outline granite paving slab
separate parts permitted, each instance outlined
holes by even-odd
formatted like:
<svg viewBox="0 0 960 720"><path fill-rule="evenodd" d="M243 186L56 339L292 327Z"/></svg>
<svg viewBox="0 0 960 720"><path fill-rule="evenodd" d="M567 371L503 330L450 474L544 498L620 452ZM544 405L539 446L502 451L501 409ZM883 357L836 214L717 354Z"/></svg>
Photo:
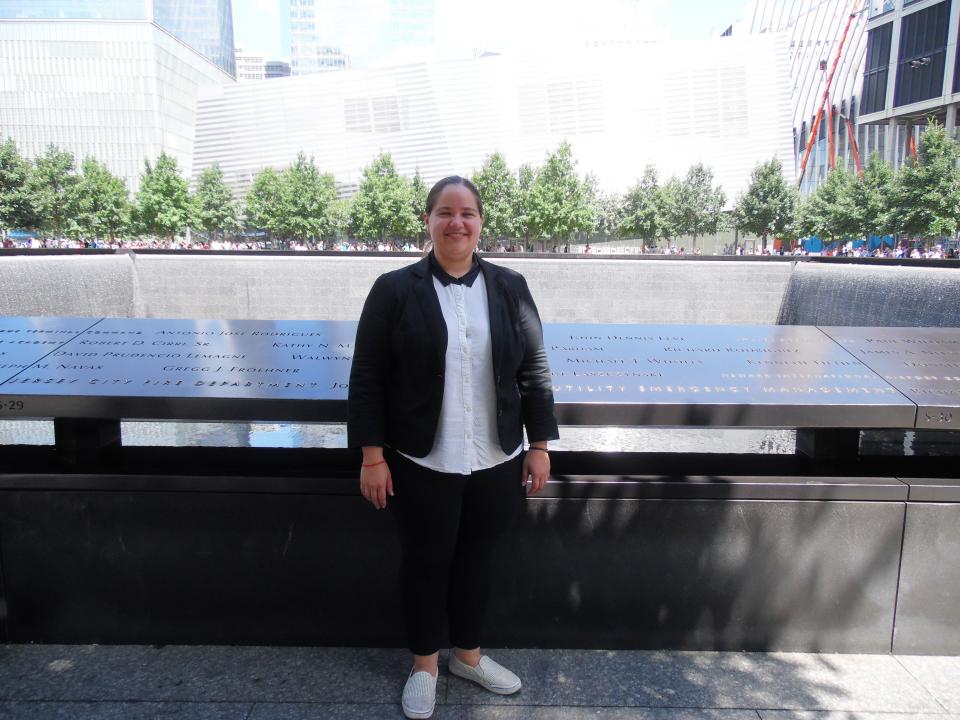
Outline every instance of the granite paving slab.
<svg viewBox="0 0 960 720"><path fill-rule="evenodd" d="M410 667L410 653L401 649L297 647L212 647L170 646L163 649L154 669L157 677L157 689L171 699L196 700L246 700L264 702L293 702L352 703L360 700L366 703L389 703L399 698ZM443 697L445 677L438 684L438 696Z"/></svg>
<svg viewBox="0 0 960 720"><path fill-rule="evenodd" d="M447 674L442 656L436 720L846 720L960 720L960 658L918 656L554 650L498 650L489 654L520 674L525 688L516 696L500 697ZM378 720L403 717L398 701L409 666L409 654L403 649L192 646L106 646L0 645L0 720L150 720L166 718L189 720Z"/></svg>
<svg viewBox="0 0 960 720"><path fill-rule="evenodd" d="M566 708L562 707L502 706L474 706L467 709L464 720L758 720L757 712L750 710L722 710L679 708L628 708L584 707Z"/></svg>
<svg viewBox="0 0 960 720"><path fill-rule="evenodd" d="M388 704L326 704L310 703L256 704L248 720L403 720L403 715L398 696L395 702ZM443 706L438 704L431 720L467 720L466 709L462 706Z"/></svg>
<svg viewBox="0 0 960 720"><path fill-rule="evenodd" d="M760 720L957 720L957 716L946 714L920 713L884 713L849 711L843 712L813 711L759 710Z"/></svg>
<svg viewBox="0 0 960 720"><path fill-rule="evenodd" d="M88 701L111 700L164 700L153 691L154 679L153 668L159 656L159 650L146 646L46 645L0 645L0 700Z"/></svg>
<svg viewBox="0 0 960 720"><path fill-rule="evenodd" d="M954 656L923 656L897 655L897 659L917 681L931 693L948 712L955 714L960 714L960 657Z"/></svg>
<svg viewBox="0 0 960 720"><path fill-rule="evenodd" d="M349 703L361 698L366 702L392 702L399 697L410 665L408 652L396 649L290 648L243 646L169 646L158 648L146 646L103 646L9 645L0 647L0 700L148 701L211 702L308 702ZM437 690L442 699L446 680L443 676Z"/></svg>
<svg viewBox="0 0 960 720"><path fill-rule="evenodd" d="M525 684L519 699L498 697L455 677L449 680L447 700L448 704L510 704L571 706L705 708L762 708L808 710L852 710L882 712L943 713L943 707L890 655L833 655L738 653L553 650L496 650L490 654L519 675Z"/></svg>
<svg viewBox="0 0 960 720"><path fill-rule="evenodd" d="M106 702L0 702L0 720L247 720L252 706L247 703L182 703L126 702L122 703Z"/></svg>

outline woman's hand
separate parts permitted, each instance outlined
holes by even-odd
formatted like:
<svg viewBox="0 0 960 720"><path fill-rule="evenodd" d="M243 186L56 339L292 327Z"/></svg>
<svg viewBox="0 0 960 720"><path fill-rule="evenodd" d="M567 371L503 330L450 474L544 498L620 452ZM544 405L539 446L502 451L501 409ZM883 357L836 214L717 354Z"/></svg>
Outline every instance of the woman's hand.
<svg viewBox="0 0 960 720"><path fill-rule="evenodd" d="M363 497L378 509L385 509L387 502L387 496L393 496L392 477L388 466L382 455L382 449L378 448L379 453L368 453L368 448L364 448L364 458L360 474L360 486Z"/></svg>
<svg viewBox="0 0 960 720"><path fill-rule="evenodd" d="M526 484L529 478L530 484L528 494L533 495L540 491L546 484L550 474L550 460L549 455L545 448L539 448L532 445L525 455L522 472L522 484Z"/></svg>

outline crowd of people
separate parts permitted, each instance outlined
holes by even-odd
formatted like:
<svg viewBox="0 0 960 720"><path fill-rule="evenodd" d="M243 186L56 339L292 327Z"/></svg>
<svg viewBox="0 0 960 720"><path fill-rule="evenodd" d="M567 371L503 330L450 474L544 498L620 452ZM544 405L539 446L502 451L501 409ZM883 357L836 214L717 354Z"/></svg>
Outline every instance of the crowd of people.
<svg viewBox="0 0 960 720"><path fill-rule="evenodd" d="M293 240L280 243L263 239L225 240L186 239L182 238L164 239L150 238L114 240L80 240L65 238L39 238L17 239L5 238L2 243L2 248L37 249L177 250L252 251L275 250L306 251L377 252L421 252L423 247L412 241L380 241L347 240L310 242ZM850 243L842 247L812 251L802 246L789 249L751 243L725 247L721 252L711 252L705 254L742 256L747 255L765 256L774 255L807 256L811 255L868 258L955 259L960 257L960 251L955 247L910 245L884 246L871 249L865 246L855 247ZM546 252L559 254L612 255L654 255L699 256L704 254L700 246L692 249L675 245L655 246L603 243L599 247L584 243L559 245L511 243L482 243L480 250L487 253Z"/></svg>

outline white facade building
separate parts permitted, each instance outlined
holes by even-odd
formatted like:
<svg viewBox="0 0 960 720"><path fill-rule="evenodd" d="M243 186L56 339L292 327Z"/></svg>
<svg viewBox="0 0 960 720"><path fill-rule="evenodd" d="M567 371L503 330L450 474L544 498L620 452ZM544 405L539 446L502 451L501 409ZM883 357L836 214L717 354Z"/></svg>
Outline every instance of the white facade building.
<svg viewBox="0 0 960 720"><path fill-rule="evenodd" d="M412 176L418 168L428 183L449 174L469 174L480 168L487 155L500 150L514 170L524 163L538 164L565 139L571 143L581 173L593 173L603 191L623 191L637 180L648 163L657 166L662 178L684 174L692 163L708 163L732 202L747 187L751 170L759 162L779 157L791 181L793 146L788 37L779 33L691 42L653 43L623 48L599 48L538 58L501 56L294 77L269 82L205 88L199 98L193 175L218 162L237 195L243 195L256 173L266 167L283 168L294 161L299 150L308 154L347 191L359 183L363 168L380 152L390 152L401 174Z"/></svg>
<svg viewBox="0 0 960 720"><path fill-rule="evenodd" d="M88 155L106 164L113 173L123 178L132 193L137 190L145 159L153 161L162 150L175 157L185 176L191 169L197 93L200 87L233 84L233 76L153 22L141 21L0 19L0 137L13 137L22 155L35 158L51 143L73 153L78 164Z"/></svg>

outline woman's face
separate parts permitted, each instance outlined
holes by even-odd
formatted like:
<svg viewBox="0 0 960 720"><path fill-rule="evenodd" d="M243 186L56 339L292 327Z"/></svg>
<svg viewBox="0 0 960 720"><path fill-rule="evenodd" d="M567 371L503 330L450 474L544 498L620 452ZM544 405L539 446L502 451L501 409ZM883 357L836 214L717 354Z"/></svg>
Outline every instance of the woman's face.
<svg viewBox="0 0 960 720"><path fill-rule="evenodd" d="M426 226L433 242L434 252L442 266L453 265L461 265L469 260L477 245L483 221L478 208L478 203L472 192L465 185L447 185L440 194L430 213L425 216Z"/></svg>

